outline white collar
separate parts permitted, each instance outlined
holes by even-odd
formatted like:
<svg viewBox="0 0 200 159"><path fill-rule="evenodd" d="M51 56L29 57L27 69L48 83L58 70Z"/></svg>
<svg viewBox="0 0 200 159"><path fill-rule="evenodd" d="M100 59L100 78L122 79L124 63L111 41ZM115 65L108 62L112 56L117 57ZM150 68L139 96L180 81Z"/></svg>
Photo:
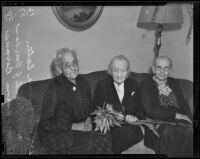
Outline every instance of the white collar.
<svg viewBox="0 0 200 159"><path fill-rule="evenodd" d="M115 87L118 88L124 88L124 82L120 84L117 84L115 81L114 83Z"/></svg>
<svg viewBox="0 0 200 159"><path fill-rule="evenodd" d="M114 81L114 85L118 95L118 97L121 103L122 103L122 102L124 95L124 82L120 84L118 84L115 82Z"/></svg>

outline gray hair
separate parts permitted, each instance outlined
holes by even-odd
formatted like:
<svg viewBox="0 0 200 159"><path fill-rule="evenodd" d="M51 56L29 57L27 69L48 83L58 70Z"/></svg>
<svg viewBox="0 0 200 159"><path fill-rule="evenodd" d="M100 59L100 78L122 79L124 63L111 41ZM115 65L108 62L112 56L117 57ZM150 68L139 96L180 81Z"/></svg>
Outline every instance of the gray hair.
<svg viewBox="0 0 200 159"><path fill-rule="evenodd" d="M165 56L159 56L155 58L153 62L153 66L156 66L156 62L160 59L167 59L169 62L169 66L171 70L173 67L173 63L171 59L169 57Z"/></svg>
<svg viewBox="0 0 200 159"><path fill-rule="evenodd" d="M62 73L60 72L61 62L62 57L64 54L68 54L68 53L72 54L72 55L78 64L78 61L77 54L75 50L72 50L68 48L64 48L57 50L56 53L55 63L57 70L59 73L58 74Z"/></svg>
<svg viewBox="0 0 200 159"><path fill-rule="evenodd" d="M111 75L111 72L112 66L115 60L125 60L127 63L127 69L129 73L130 67L130 63L128 59L123 55L119 55L117 56L116 56L112 59L111 60L108 66L107 73Z"/></svg>

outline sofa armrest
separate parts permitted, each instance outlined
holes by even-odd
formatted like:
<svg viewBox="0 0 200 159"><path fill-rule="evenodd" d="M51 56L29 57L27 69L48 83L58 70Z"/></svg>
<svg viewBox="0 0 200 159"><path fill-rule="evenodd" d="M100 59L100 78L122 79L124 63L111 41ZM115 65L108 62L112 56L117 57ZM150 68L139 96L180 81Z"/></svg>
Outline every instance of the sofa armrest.
<svg viewBox="0 0 200 159"><path fill-rule="evenodd" d="M23 136L22 138L22 134L19 130L18 125L16 122L16 118L10 117L12 116L7 116L2 120L3 128L3 134L5 141L4 149L6 150L5 154L26 154L26 153L28 149L28 145L27 147L28 140L26 140Z"/></svg>
<svg viewBox="0 0 200 159"><path fill-rule="evenodd" d="M33 132L33 130L35 123L35 119L33 109L29 101L23 98L16 98L10 102L6 103L1 107L3 107L2 111L3 131L3 135L5 139L6 153L7 154L27 154L29 151L29 146L31 141L31 137Z"/></svg>

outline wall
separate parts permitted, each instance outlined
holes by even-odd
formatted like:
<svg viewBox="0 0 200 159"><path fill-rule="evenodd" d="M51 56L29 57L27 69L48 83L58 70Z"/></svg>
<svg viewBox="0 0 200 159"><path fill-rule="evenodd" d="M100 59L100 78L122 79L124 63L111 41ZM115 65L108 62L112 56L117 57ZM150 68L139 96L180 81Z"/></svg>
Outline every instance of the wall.
<svg viewBox="0 0 200 159"><path fill-rule="evenodd" d="M141 29L136 27L137 20L141 7L142 6L105 6L101 16L94 26L82 32L74 32L64 27L56 18L51 7L3 7L2 30L2 92L5 96L5 101L8 101L14 98L20 85L29 81L51 78L50 65L57 49L64 47L68 47L77 50L80 64L80 73L88 73L94 71L106 69L108 64L112 57L119 54L124 54L131 61L131 71L140 72L148 72L153 60L154 32ZM163 32L162 37L162 43L160 55L166 55L172 58L174 62L174 70L172 76L193 81L193 36L191 36L191 41L187 46L185 43L185 39L189 25L189 18L186 10L183 6L184 22L180 30L168 32Z"/></svg>

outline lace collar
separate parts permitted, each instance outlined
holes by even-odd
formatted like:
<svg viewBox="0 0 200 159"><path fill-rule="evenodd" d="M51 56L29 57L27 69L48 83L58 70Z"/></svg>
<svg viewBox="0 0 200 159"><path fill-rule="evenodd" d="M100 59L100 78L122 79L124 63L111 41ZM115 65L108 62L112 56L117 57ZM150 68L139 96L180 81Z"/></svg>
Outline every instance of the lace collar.
<svg viewBox="0 0 200 159"><path fill-rule="evenodd" d="M159 95L163 95L168 96L172 91L170 87L166 84L167 82L168 81L161 83L157 78L156 80L155 76L153 76L153 80L156 82L159 93Z"/></svg>

